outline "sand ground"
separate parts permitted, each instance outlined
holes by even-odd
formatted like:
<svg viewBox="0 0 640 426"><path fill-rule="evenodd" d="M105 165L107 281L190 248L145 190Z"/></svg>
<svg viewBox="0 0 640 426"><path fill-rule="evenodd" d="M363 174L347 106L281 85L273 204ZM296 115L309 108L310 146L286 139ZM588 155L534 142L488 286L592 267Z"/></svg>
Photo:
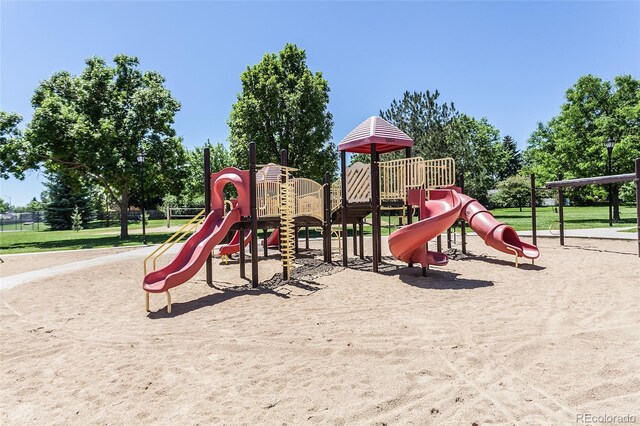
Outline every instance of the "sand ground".
<svg viewBox="0 0 640 426"><path fill-rule="evenodd" d="M381 274L372 274L368 261L353 261L351 269L321 266L307 258L296 283L279 287L273 279L256 291L247 289L235 263L214 266L214 288L207 287L202 270L192 281L173 290L173 314L167 314L163 295L151 295L152 313L143 312L142 257L133 251L130 259L1 290L0 317L0 423L7 424L465 424L573 424L578 413L640 416L640 283L636 241L569 240L560 248L556 240L540 239L541 257L534 266L526 264L514 269L510 256L493 251L475 237L468 238L471 256L431 270L425 279L418 268L410 269L386 257ZM267 281L280 269L277 257L260 262L260 279ZM39 255L33 255L33 269L41 267ZM16 269L4 265L3 277Z"/></svg>

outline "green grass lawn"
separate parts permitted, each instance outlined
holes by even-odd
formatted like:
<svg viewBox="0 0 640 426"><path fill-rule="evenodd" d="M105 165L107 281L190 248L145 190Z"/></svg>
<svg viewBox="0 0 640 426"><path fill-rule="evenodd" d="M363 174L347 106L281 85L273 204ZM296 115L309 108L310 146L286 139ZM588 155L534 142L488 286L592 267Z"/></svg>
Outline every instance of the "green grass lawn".
<svg viewBox="0 0 640 426"><path fill-rule="evenodd" d="M119 226L86 229L78 232L70 231L29 230L0 232L0 254L63 250L93 248L100 248L142 245L142 235L134 234L123 240L119 238ZM578 229L608 227L608 206L597 206L595 207L568 207L564 208L565 229ZM491 210L497 220L513 226L517 231L531 230L531 208L524 208L521 213L518 208ZM152 245L165 241L173 233L166 231L166 220L150 220L146 228L154 231L147 233L147 242ZM558 213L551 207L542 207L537 209L537 230L548 230L550 226L557 230ZM636 213L635 206L621 206L621 221L613 226L621 228L633 228L636 223ZM395 230L400 216L389 216L383 211L382 220L382 234L387 235ZM186 223L187 219L172 220L171 226L180 226ZM130 231L140 230L141 223L133 223L128 226ZM311 238L320 236L318 228L310 232ZM365 225L364 229L367 234L371 234L371 226ZM300 238L304 239L304 232L300 231ZM636 232L634 228L623 232ZM365 220L371 222L370 216ZM262 239L262 231L258 236ZM351 233L351 224L348 231ZM386 226L389 222L392 226ZM10 231L13 227L7 227Z"/></svg>
<svg viewBox="0 0 640 426"><path fill-rule="evenodd" d="M608 228L608 206L576 207L564 207L564 217L565 229ZM518 231L531 230L531 208L527 207L521 211L517 208L505 208L490 210L497 220L512 226ZM550 226L554 229L558 228L559 217L557 211L554 211L554 207L538 207L536 211L537 215L537 230L548 230ZM620 206L621 221L613 224L614 227L625 228L633 227L636 223L636 206ZM388 215L382 212L383 235L388 235L390 229L385 224L390 223L395 226L390 227L391 233L398 222L399 216L391 216L390 221ZM369 215L367 222L371 220Z"/></svg>
<svg viewBox="0 0 640 426"><path fill-rule="evenodd" d="M41 230L33 230L13 231L13 226L6 227L7 231L0 233L0 253L3 254L77 249L96 248L101 248L143 245L143 239L141 234L131 235L131 231L142 229L141 223L130 223L129 228L130 234L129 238L123 240L119 239L119 226L84 229L78 232L72 231L54 231L48 230L41 224ZM149 220L146 229L159 228L156 232L147 232L147 244L157 244L165 241L172 233L167 231L161 232L162 228L166 229L166 220ZM186 219L172 221L171 226L179 226L187 223Z"/></svg>

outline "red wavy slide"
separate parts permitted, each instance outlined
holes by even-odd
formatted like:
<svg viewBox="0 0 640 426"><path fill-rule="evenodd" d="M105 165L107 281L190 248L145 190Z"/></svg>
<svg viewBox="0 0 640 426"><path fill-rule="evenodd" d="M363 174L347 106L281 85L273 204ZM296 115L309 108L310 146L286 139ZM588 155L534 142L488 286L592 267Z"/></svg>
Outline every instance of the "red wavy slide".
<svg viewBox="0 0 640 426"><path fill-rule="evenodd" d="M238 253L240 249L240 245L239 241L240 239L240 231L236 231L230 243L218 247L216 254L217 257L224 256L228 256L235 253ZM251 230L242 232L246 232L244 240L243 248L249 244L251 240Z"/></svg>
<svg viewBox="0 0 640 426"><path fill-rule="evenodd" d="M211 191L212 199L212 211L206 218L201 228L190 237L186 241L175 258L167 265L146 275L143 281L143 289L150 293L160 293L184 283L194 276L204 264L209 255L217 244L221 242L234 224L240 221L242 216L249 214L248 204L248 172L229 167L212 175L212 187ZM224 214L224 199L222 190L227 183L232 183L239 192L239 201L229 213Z"/></svg>
<svg viewBox="0 0 640 426"><path fill-rule="evenodd" d="M510 254L531 259L535 259L539 257L539 249L534 245L521 241L513 227L497 221L489 211L476 200L463 194L458 194L462 204L460 217L468 222L473 231L477 233L485 242L488 245L499 251Z"/></svg>
<svg viewBox="0 0 640 426"><path fill-rule="evenodd" d="M426 243L445 231L454 224L460 213L462 205L459 196L453 189L438 189L429 191L429 200L425 201L425 190L411 190L409 197L412 204L420 206L420 221L402 228L392 233L389 237L388 242L390 250L394 257L404 262L411 263L419 263L424 267L431 265L442 266L448 264L448 257L443 253L427 251Z"/></svg>
<svg viewBox="0 0 640 426"><path fill-rule="evenodd" d="M148 274L144 277L143 288L146 291L154 293L162 292L186 282L198 272L215 246L221 242L227 234L232 226L240 220L239 208L235 208L223 217L216 211L211 212L205 220L202 227L187 240L174 260L164 267Z"/></svg>

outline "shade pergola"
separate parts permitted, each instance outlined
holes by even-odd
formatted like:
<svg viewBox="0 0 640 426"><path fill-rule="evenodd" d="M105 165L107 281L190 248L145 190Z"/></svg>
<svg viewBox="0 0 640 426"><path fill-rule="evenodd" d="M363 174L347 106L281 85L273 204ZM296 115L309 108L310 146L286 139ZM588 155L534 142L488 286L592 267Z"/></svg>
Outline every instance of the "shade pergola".
<svg viewBox="0 0 640 426"><path fill-rule="evenodd" d="M375 151L378 153L385 153L407 148L413 147L413 141L410 137L395 126L378 116L372 116L364 121L350 132L340 143L338 146L339 151L370 154L372 151L372 144L375 145Z"/></svg>

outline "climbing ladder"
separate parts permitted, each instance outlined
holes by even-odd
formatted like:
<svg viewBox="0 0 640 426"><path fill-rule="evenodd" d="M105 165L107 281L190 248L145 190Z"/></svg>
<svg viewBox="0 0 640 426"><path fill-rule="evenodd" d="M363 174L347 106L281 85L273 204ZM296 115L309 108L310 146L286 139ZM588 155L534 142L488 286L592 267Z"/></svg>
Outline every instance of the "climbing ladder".
<svg viewBox="0 0 640 426"><path fill-rule="evenodd" d="M280 232L281 254L283 269L286 273L284 278L288 279L293 268L295 255L295 237L294 214L296 194L293 180L289 176L289 171L295 170L290 168L281 166L282 170L280 185Z"/></svg>

